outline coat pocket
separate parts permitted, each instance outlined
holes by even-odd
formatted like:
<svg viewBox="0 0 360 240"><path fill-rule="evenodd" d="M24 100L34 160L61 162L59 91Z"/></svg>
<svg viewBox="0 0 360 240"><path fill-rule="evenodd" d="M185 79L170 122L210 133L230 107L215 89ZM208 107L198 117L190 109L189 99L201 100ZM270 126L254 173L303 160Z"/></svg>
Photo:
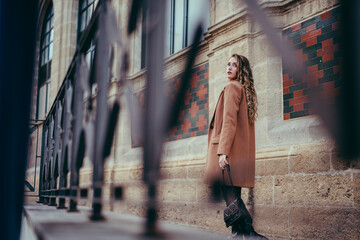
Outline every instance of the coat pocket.
<svg viewBox="0 0 360 240"><path fill-rule="evenodd" d="M212 138L211 139L211 143L216 144L218 144L220 139L220 137L214 137Z"/></svg>

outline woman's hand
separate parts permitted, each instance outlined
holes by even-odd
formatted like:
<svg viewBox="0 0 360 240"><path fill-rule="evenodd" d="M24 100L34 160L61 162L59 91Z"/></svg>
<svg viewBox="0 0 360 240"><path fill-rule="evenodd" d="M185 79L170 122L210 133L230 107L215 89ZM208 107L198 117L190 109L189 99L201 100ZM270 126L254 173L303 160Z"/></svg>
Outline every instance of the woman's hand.
<svg viewBox="0 0 360 240"><path fill-rule="evenodd" d="M221 169L225 169L225 167L228 163L226 159L228 157L225 155L220 155L219 158L219 165Z"/></svg>

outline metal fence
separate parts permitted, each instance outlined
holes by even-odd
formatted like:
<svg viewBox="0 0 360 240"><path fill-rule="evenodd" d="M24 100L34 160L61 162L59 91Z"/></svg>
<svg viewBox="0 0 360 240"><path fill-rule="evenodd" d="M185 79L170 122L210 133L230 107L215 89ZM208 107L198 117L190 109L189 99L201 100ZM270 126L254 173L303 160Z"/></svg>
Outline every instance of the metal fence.
<svg viewBox="0 0 360 240"><path fill-rule="evenodd" d="M40 197L39 202L60 208L66 208L65 201L69 200L68 211L76 211L79 197L91 198L92 204L91 220L100 220L104 218L101 213L102 205L102 192L104 181L104 163L110 152L120 109L119 98L120 94L125 94L131 111L131 116L135 123L142 119L136 105L132 104L133 94L126 80L125 75L127 64L127 53L117 28L115 14L111 7L110 1L102 0L98 5L86 29L80 39L75 54L58 93L43 125L40 179ZM148 68L147 72L146 109L144 114L147 121L137 124L135 134L139 135L142 140L144 151L144 179L148 186L147 219L146 232L151 235L156 234L156 213L157 209L156 190L159 177L160 157L165 134L177 121L180 108L190 81L192 67L196 55L196 51L201 34L201 26L197 29L192 47L188 55L188 59L180 89L174 103L168 104L163 96L156 95L163 87L163 37L165 12L164 2L159 0L154 4L147 1L134 1L132 7L129 23L129 34L135 30L140 9L146 8L148 12L148 23L152 24L147 33L147 58ZM92 196L88 197L88 190L79 188L79 174L85 155L93 162ZM112 102L108 101L108 90L114 64L118 66L117 80L118 93ZM88 48L94 41L95 45L95 54L90 66L86 63L85 54ZM113 188L115 197L121 197L121 188ZM160 111L160 115L152 114Z"/></svg>

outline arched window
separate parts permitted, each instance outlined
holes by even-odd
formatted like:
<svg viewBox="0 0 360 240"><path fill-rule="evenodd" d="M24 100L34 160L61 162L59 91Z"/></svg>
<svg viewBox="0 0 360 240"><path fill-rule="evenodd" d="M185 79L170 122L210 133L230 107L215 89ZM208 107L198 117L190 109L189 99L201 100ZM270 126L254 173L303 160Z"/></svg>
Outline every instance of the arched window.
<svg viewBox="0 0 360 240"><path fill-rule="evenodd" d="M51 67L53 47L53 37L54 33L53 22L53 8L52 3L48 8L44 20L41 34L40 45L40 62L39 67L38 90L38 98L37 117L40 119L44 118L49 109L49 92L51 72Z"/></svg>

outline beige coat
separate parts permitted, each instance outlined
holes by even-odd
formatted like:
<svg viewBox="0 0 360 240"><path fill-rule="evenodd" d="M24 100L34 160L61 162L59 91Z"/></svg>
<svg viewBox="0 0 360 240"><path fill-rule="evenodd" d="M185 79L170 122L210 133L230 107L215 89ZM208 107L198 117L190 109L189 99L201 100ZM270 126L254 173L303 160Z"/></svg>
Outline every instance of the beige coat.
<svg viewBox="0 0 360 240"><path fill-rule="evenodd" d="M213 116L209 125L207 160L205 174L205 183L210 185L216 180L222 180L222 170L219 166L219 155L224 154L228 156L228 160L231 170L231 174L234 186L247 187L254 187L255 173L255 141L254 124L249 124L248 117L245 90L238 81L231 81L220 94ZM227 174L225 174L225 184L230 185Z"/></svg>

